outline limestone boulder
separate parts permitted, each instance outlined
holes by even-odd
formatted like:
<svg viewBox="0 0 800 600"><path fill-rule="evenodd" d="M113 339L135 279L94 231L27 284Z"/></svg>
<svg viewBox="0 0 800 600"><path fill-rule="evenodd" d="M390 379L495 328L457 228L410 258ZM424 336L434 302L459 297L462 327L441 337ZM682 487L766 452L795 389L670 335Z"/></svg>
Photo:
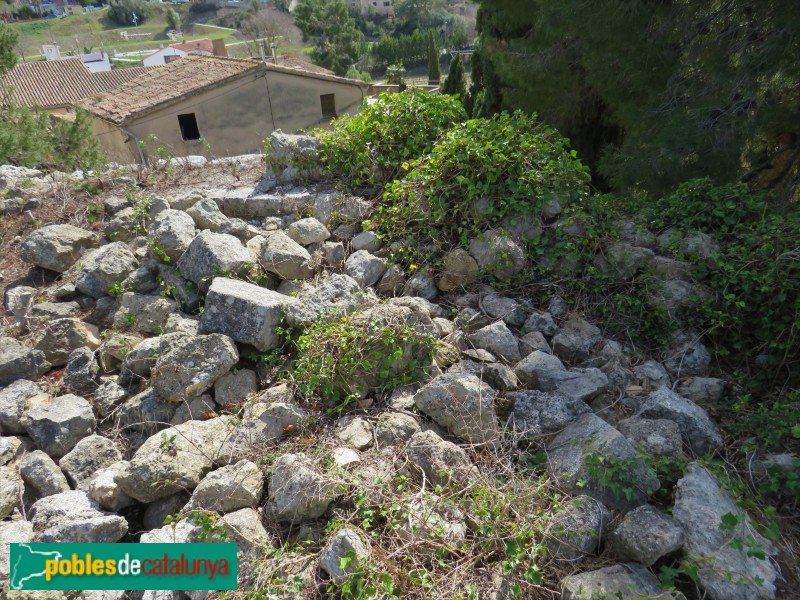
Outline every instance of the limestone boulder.
<svg viewBox="0 0 800 600"><path fill-rule="evenodd" d="M61 273L67 271L80 257L82 253L88 249L96 247L98 243L96 236L90 232L70 225L63 224L59 225L51 225L40 228L27 237L20 247L20 255L26 261L43 268Z"/></svg>
<svg viewBox="0 0 800 600"><path fill-rule="evenodd" d="M151 380L154 389L166 400L176 402L201 395L213 386L215 381L228 372L239 361L239 353L232 339L226 335L215 333L195 336L179 334L170 334L162 336L159 355L152 373Z"/></svg>
<svg viewBox="0 0 800 600"><path fill-rule="evenodd" d="M87 400L75 395L69 394L54 398L44 393L27 399L24 423L26 431L40 449L53 458L59 458L71 451L80 440L94 433L96 422L91 406Z"/></svg>
<svg viewBox="0 0 800 600"><path fill-rule="evenodd" d="M98 298L109 295L111 289L115 284L120 283L139 267L139 263L136 257L123 242L115 242L102 247L85 258L79 271L76 286L77 290L91 297Z"/></svg>
<svg viewBox="0 0 800 600"><path fill-rule="evenodd" d="M236 341L252 345L262 352L279 347L283 342L277 330L281 324L288 308L297 302L294 298L242 281L217 276L210 285L201 322L201 333L209 333L225 334Z"/></svg>

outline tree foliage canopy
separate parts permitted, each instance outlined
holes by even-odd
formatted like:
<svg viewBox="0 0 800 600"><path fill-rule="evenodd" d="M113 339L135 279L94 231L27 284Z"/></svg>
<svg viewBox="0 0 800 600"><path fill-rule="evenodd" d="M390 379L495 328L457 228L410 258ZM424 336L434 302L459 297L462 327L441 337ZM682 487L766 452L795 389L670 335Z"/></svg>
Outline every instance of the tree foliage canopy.
<svg viewBox="0 0 800 600"><path fill-rule="evenodd" d="M107 17L112 21L121 25L131 25L142 24L146 19L149 12L149 8L146 0L110 0L108 4L109 8ZM136 21L132 18L135 13Z"/></svg>
<svg viewBox="0 0 800 600"><path fill-rule="evenodd" d="M488 114L513 107L536 113L569 136L585 161L597 168L618 189L636 186L662 191L691 176L709 175L717 181L730 180L755 167L775 148L779 136L796 128L800 107L800 3L777 0L711 0L656 2L645 0L549 1L480 0L480 79L474 92L475 114Z"/></svg>
<svg viewBox="0 0 800 600"><path fill-rule="evenodd" d="M15 66L18 59L16 49L18 35L11 27L3 23L0 23L0 77Z"/></svg>
<svg viewBox="0 0 800 600"><path fill-rule="evenodd" d="M314 39L315 45L312 54L312 60L319 65L332 70L338 75L344 76L350 68L359 58L358 42L364 37L357 28L354 20L349 16L347 6L344 0L303 0L295 9L295 23L302 32L304 40Z"/></svg>

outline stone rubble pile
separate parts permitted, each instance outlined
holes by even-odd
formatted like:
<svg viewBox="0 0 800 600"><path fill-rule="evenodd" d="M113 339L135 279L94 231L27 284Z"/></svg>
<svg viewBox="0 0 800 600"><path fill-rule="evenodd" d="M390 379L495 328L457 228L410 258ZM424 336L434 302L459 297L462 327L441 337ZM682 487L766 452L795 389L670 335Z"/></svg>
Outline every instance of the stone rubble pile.
<svg viewBox="0 0 800 600"><path fill-rule="evenodd" d="M178 189L153 202L142 229L134 221L142 217L125 198L107 198L103 233L47 224L27 237L19 249L24 261L63 275L48 289L7 289L5 309L20 317L20 336L0 338L0 578L7 574L9 541L114 542L139 538L140 543L198 540L198 527L186 519L179 527L163 526L164 515L197 509L219 513L221 524L239 544L241 590L255 584L255 566L276 544L264 521L295 525L327 519L345 493L336 471L296 450L280 453L266 469L258 457L297 430L312 416L286 383L273 383L244 357L280 347L283 326L305 327L321 316L358 314L384 305L410 315L439 338L439 354L449 358L431 366L429 379L336 424L336 463L367 478L377 471L406 472L433 487L462 484L479 473L470 453L512 435L544 449L550 475L572 500L547 521L545 545L554 559L577 565L603 548L618 564L563 579L563 598L615 597L636 598L662 589L649 566L676 552L698 567L697 582L710 600L773 598L780 578L775 547L753 531L748 518L711 472L694 462L677 484L671 517L647 503L662 483L640 454L699 459L721 447L724 438L704 407L720 401L725 382L707 376L711 357L696 332L679 331L666 358L634 364L632 352L593 324L565 311L559 297L542 307L477 284L481 271L508 277L526 268L525 254L512 237L494 230L445 256L441 271L423 270L407 280L373 231L360 231L370 203L317 186L298 185L299 174L288 167L276 176L268 173L256 189ZM647 267L664 276L663 305L673 311L698 290L679 261L658 254L660 242L638 233L610 247L599 268L624 279ZM346 555L369 556L370 540L345 526L329 537L315 562L296 567L295 576L345 581L348 573L339 560ZM433 510L422 501L409 507L408 540L444 529L454 539L466 537L471 521L455 511ZM768 556L763 560L735 551L729 540L752 532ZM280 135L272 142L276 153L309 152L306 139ZM685 238L685 251L704 256L715 251L713 239ZM610 486L597 465L612 465L627 483L624 491ZM740 517L741 531L722 532L718 524L727 512ZM63 380L57 385L41 376L63 367ZM203 598L205 593L175 593L171 598Z"/></svg>

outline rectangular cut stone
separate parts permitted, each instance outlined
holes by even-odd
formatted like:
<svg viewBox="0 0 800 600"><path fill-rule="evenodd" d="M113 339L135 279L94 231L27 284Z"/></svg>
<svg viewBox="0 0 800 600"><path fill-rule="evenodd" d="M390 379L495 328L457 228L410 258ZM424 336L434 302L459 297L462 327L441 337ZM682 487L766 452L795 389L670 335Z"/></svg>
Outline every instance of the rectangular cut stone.
<svg viewBox="0 0 800 600"><path fill-rule="evenodd" d="M208 292L201 321L201 332L205 334L212 333L223 333L238 342L250 344L262 352L281 346L281 340L276 331L284 316L285 307L297 301L292 297L283 295L247 282L222 277L218 277L213 280Z"/></svg>

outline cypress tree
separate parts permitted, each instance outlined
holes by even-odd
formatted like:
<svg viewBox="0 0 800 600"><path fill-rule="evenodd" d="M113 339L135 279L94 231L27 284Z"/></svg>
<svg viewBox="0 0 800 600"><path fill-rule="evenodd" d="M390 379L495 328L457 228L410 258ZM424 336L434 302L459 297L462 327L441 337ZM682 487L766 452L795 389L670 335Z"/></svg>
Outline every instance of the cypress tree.
<svg viewBox="0 0 800 600"><path fill-rule="evenodd" d="M466 95L465 73L463 63L459 54L455 55L450 64L449 71L444 83L441 87L441 92L450 95L458 95L463 102Z"/></svg>
<svg viewBox="0 0 800 600"><path fill-rule="evenodd" d="M435 85L439 83L441 77L441 73L439 61L439 47L437 41L436 31L432 29L429 30L428 45L428 74L429 84Z"/></svg>

